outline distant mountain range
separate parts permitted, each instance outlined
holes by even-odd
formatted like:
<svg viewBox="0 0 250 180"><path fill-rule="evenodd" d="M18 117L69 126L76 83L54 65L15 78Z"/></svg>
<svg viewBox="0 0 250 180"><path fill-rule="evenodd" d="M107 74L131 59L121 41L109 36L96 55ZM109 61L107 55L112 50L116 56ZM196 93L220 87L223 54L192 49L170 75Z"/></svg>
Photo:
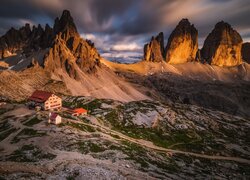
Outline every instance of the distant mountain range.
<svg viewBox="0 0 250 180"><path fill-rule="evenodd" d="M165 61L171 64L178 64L182 63L195 61L208 64L227 67L232 66L236 66L242 64L243 60L249 63L250 61L249 54L250 56L250 50L249 43L244 44L241 37L239 33L235 30L227 23L222 21L216 24L212 32L208 36L205 40L204 44L202 49L198 49L198 30L190 23L188 19L182 19L173 31L170 36L167 44L165 48L164 43L164 36L162 32L157 35L156 37L152 37L150 43L146 44L144 48L144 60L147 61L158 62Z"/></svg>

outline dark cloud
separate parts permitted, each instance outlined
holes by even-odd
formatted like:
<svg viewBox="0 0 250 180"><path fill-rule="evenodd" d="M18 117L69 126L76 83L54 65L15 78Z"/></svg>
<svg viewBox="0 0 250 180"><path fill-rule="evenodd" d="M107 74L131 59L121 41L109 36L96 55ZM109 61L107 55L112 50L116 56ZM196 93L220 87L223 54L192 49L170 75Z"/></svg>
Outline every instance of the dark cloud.
<svg viewBox="0 0 250 180"><path fill-rule="evenodd" d="M100 49L107 49L108 45L111 50L113 46L122 47L127 44L130 48L132 41L140 46L142 51L143 44L153 36L163 31L166 39L177 24L183 18L188 18L195 25L199 32L199 41L201 45L205 38L217 22L223 20L228 22L239 32L245 40L250 40L250 0L161 0L76 0L72 1L66 0L1 0L0 13L0 34L6 32L11 26L18 27L27 22L35 24L44 24L48 23L52 25L55 18L60 15L63 9L69 9L74 18L80 33L85 34L94 35Z"/></svg>
<svg viewBox="0 0 250 180"><path fill-rule="evenodd" d="M89 4L89 8L91 9L92 13L96 19L97 21L97 23L102 23L100 24L107 22L111 17L116 16L121 16L132 7L133 7L134 1L135 0L125 0L127 1L121 0L106 0L102 1L98 0L91 0Z"/></svg>

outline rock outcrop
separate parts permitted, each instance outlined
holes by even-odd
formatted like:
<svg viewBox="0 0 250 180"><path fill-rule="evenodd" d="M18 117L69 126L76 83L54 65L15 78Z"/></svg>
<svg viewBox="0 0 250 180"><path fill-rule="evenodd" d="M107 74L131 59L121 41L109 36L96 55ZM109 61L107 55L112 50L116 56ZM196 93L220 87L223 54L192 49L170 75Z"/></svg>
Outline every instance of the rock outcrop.
<svg viewBox="0 0 250 180"><path fill-rule="evenodd" d="M150 42L151 43L145 44L144 49L144 59L145 61L156 62L160 62L164 60L164 53L165 55L164 46L164 34L162 32L158 34L158 36L152 38Z"/></svg>
<svg viewBox="0 0 250 180"><path fill-rule="evenodd" d="M242 55L242 59L246 62L250 64L250 42L246 42L248 43L244 43L242 46L242 50L241 51Z"/></svg>
<svg viewBox="0 0 250 180"><path fill-rule="evenodd" d="M194 25L191 25L188 19L182 19L171 34L168 40L168 42L166 48L166 61L169 63L174 64L178 64L193 61L195 61L197 52L198 50L198 32Z"/></svg>
<svg viewBox="0 0 250 180"><path fill-rule="evenodd" d="M204 43L204 45L201 51L202 59L203 57L204 61L212 65L223 66L234 66L238 65L242 63L241 51L242 43L242 39L239 33L235 30L227 23L226 23L222 21L215 25L215 27L211 33L209 34Z"/></svg>

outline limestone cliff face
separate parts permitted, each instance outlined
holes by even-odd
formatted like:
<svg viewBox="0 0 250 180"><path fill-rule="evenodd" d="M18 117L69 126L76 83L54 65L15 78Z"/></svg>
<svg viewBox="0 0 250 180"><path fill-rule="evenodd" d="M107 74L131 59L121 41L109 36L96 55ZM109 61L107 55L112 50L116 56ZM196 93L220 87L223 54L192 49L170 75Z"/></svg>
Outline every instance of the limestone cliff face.
<svg viewBox="0 0 250 180"><path fill-rule="evenodd" d="M166 49L166 61L169 63L174 64L178 64L187 62L191 61L195 61L196 56L198 49L198 32L194 26L195 25L191 25L188 19L182 19L171 34L168 40L168 43Z"/></svg>
<svg viewBox="0 0 250 180"><path fill-rule="evenodd" d="M212 65L223 66L234 66L238 65L242 63L241 51L242 43L242 39L238 32L233 29L229 24L222 21L215 25L215 27L211 33L209 34L204 43L204 45L201 51L201 55L204 60L208 63Z"/></svg>
<svg viewBox="0 0 250 180"><path fill-rule="evenodd" d="M246 44L245 42L242 46L242 50L241 51L242 55L242 59L246 62L250 64L250 44L248 41Z"/></svg>
<svg viewBox="0 0 250 180"><path fill-rule="evenodd" d="M165 55L164 48L164 36L162 32L158 34L158 36L152 38L150 42L151 43L145 44L144 49L144 59L145 61L156 62L160 62L164 60L164 53Z"/></svg>

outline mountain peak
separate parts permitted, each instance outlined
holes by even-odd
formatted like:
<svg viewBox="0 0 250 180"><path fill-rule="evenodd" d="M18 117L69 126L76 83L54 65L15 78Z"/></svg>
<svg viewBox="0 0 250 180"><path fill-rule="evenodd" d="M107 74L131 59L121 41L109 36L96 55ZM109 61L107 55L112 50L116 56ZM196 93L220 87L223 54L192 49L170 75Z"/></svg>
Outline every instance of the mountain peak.
<svg viewBox="0 0 250 180"><path fill-rule="evenodd" d="M187 18L183 18L179 23L181 25L190 25L191 24L189 20Z"/></svg>
<svg viewBox="0 0 250 180"><path fill-rule="evenodd" d="M215 26L215 28L231 28L231 25L229 23L222 21L218 22Z"/></svg>
<svg viewBox="0 0 250 180"><path fill-rule="evenodd" d="M209 63L209 64L221 66L234 66L238 65L242 63L241 53L242 39L239 33L231 27L231 25L223 21L221 21L217 23L212 31L208 36L205 41L203 47L201 51L203 60Z"/></svg>
<svg viewBox="0 0 250 180"><path fill-rule="evenodd" d="M72 18L71 15L70 11L68 10L63 10L61 18L63 17L66 18Z"/></svg>
<svg viewBox="0 0 250 180"><path fill-rule="evenodd" d="M193 24L192 26L188 19L182 19L178 24L169 37L166 49L166 61L172 64L176 64L183 63L191 61L195 61L195 59L198 49L198 32L196 28L195 28Z"/></svg>
<svg viewBox="0 0 250 180"><path fill-rule="evenodd" d="M71 15L70 11L66 10L64 10L60 18L61 19L57 18L55 19L54 30L55 34L59 34L57 33L62 32L63 35L67 35L65 40L69 40L67 39L73 36L78 35L77 29L73 19Z"/></svg>

